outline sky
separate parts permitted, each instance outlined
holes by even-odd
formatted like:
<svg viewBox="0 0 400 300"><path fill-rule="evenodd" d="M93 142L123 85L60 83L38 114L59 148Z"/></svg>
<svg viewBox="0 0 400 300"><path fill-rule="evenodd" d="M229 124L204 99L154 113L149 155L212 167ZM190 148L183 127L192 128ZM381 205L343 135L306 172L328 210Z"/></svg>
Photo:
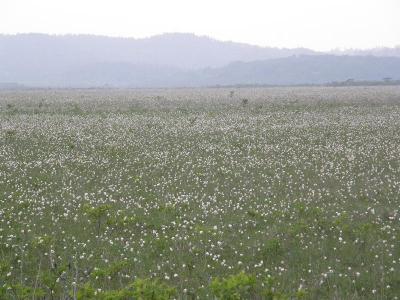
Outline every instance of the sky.
<svg viewBox="0 0 400 300"><path fill-rule="evenodd" d="M111 36L141 38L168 32L182 32L203 35L222 40L227 40L265 46L294 48L295 47L304 47L322 51L338 49L385 47L392 47L400 44L400 0L240 0L114 0L110 1L102 0L0 0L0 34L32 33L67 34L91 34Z"/></svg>

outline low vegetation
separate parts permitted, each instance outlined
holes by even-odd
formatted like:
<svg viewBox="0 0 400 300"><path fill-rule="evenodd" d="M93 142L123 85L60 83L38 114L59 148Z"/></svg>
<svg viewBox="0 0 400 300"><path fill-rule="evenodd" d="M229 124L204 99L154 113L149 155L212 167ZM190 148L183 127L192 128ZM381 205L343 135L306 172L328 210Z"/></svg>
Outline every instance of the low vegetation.
<svg viewBox="0 0 400 300"><path fill-rule="evenodd" d="M343 299L397 299L400 294L400 87L381 87L236 89L162 90L105 91L99 90L0 92L0 299Z"/></svg>

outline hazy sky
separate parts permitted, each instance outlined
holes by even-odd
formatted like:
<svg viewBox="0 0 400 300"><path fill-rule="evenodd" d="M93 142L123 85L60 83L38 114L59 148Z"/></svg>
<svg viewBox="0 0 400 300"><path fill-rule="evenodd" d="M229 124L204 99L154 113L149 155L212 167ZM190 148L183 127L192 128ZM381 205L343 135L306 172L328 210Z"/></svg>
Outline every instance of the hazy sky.
<svg viewBox="0 0 400 300"><path fill-rule="evenodd" d="M131 0L0 0L0 33L11 33L34 32L58 34L75 33L87 33L114 36L134 37L139 38L167 32L190 32L219 39L243 42L264 46L293 47L305 47L321 50L328 50L334 48L367 48L379 46L391 46L400 45L400 0L278 0L274 1L262 0L145 0L139 1Z"/></svg>

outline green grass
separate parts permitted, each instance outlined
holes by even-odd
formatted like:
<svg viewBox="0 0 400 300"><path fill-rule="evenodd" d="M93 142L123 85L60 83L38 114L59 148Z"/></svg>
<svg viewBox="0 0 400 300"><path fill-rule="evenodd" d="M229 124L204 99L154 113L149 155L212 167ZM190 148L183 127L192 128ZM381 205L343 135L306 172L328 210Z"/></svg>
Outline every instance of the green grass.
<svg viewBox="0 0 400 300"><path fill-rule="evenodd" d="M226 89L173 90L55 91L0 92L0 299L335 299L393 299L400 294L400 87L350 87L346 88L322 88L238 89L232 98Z"/></svg>

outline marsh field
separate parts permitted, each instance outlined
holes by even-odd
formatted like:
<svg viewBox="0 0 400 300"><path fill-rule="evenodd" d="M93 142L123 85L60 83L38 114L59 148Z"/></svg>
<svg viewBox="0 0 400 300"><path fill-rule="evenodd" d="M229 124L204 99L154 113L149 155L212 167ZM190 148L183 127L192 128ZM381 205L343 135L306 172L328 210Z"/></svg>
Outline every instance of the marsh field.
<svg viewBox="0 0 400 300"><path fill-rule="evenodd" d="M399 299L400 288L400 87L323 87L145 90L35 90L0 92L0 299Z"/></svg>

